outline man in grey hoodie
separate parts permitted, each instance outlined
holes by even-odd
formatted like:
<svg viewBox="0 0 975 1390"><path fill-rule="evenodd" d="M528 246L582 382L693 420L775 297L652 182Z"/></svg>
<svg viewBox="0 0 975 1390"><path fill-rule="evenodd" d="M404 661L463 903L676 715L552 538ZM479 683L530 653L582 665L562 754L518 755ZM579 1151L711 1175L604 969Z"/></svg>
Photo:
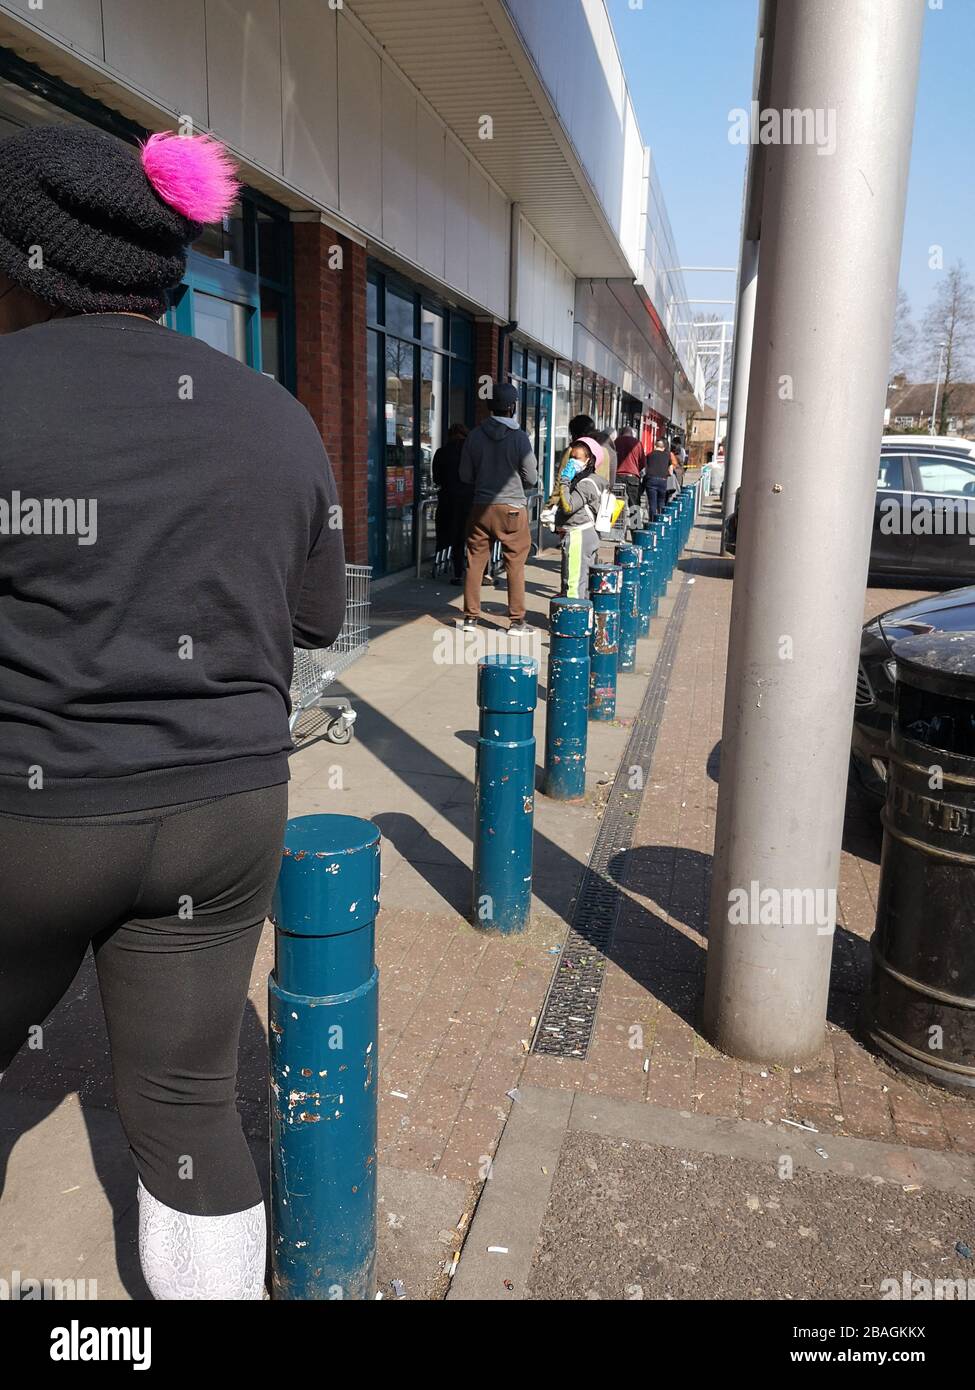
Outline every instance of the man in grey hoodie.
<svg viewBox="0 0 975 1390"><path fill-rule="evenodd" d="M525 490L537 486L538 467L528 435L519 427L516 416L519 395L513 384L494 383L490 417L468 434L459 466L459 480L473 488L473 503L468 529L466 573L464 591L465 626L476 627L480 613L481 584L494 540L501 544L507 578L509 631L516 635L526 632L525 567L531 543Z"/></svg>

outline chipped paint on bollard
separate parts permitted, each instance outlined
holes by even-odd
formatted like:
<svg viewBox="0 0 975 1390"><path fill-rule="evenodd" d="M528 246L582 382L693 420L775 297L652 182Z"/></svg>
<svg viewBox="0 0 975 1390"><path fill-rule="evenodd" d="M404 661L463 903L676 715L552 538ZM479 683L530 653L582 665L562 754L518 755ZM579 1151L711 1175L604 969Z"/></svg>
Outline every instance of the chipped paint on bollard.
<svg viewBox="0 0 975 1390"><path fill-rule="evenodd" d="M618 543L615 548L615 560L622 570L620 602L620 628L618 654L618 671L633 672L636 666L636 650L639 633L640 597L640 573L641 551L637 546L626 543Z"/></svg>
<svg viewBox="0 0 975 1390"><path fill-rule="evenodd" d="M590 656L589 645L593 622L592 604L587 600L556 597L551 600L550 615L551 645L547 677L545 752L543 790L548 797L561 800L576 800L585 796Z"/></svg>
<svg viewBox="0 0 975 1390"><path fill-rule="evenodd" d="M693 521L694 495L692 487L689 485L683 489L678 498L678 506L680 522L680 546L681 550L686 546L689 539Z"/></svg>
<svg viewBox="0 0 975 1390"><path fill-rule="evenodd" d="M668 508L664 512L661 517L664 541L665 567L667 582L669 582L677 563L677 537L676 520L672 505L668 504Z"/></svg>
<svg viewBox="0 0 975 1390"><path fill-rule="evenodd" d="M593 625L590 648L589 719L600 722L610 722L615 719L617 682L622 571L618 565L591 565L589 579L590 596L593 607Z"/></svg>
<svg viewBox="0 0 975 1390"><path fill-rule="evenodd" d="M533 659L507 654L487 656L479 662L477 689L480 719L476 756L472 915L475 926L507 935L526 930L531 912L535 767L534 711L537 703L538 667Z"/></svg>
<svg viewBox="0 0 975 1390"><path fill-rule="evenodd" d="M650 523L648 529L653 534L655 542L654 575L655 583L655 593L658 601L667 595L670 572L668 561L667 534L667 526L662 517Z"/></svg>
<svg viewBox="0 0 975 1390"><path fill-rule="evenodd" d="M640 586L640 637L649 636L651 619L658 613L658 599L656 587L656 535L650 529L639 529L632 532L633 543L641 549Z"/></svg>
<svg viewBox="0 0 975 1390"><path fill-rule="evenodd" d="M285 1300L370 1300L375 1297L378 1014L378 974L374 951L380 880L380 831L371 822L348 816L318 814L289 819L273 910L275 925L275 967L269 979L270 1111L271 1115L271 1253L273 1298Z"/></svg>

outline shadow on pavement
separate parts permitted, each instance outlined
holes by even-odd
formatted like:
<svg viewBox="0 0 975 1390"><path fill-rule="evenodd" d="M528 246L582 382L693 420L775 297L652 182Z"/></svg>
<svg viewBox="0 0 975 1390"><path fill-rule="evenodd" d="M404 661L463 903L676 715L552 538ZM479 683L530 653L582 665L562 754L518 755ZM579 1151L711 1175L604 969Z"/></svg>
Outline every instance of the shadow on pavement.
<svg viewBox="0 0 975 1390"><path fill-rule="evenodd" d="M468 919L471 907L471 870L413 817L405 813L391 812L376 815L372 818L384 837L443 900L449 908ZM469 823L471 814L469 807L457 807L463 814L463 818ZM454 808L440 808L441 815Z"/></svg>
<svg viewBox="0 0 975 1390"><path fill-rule="evenodd" d="M10 1157L19 1139L50 1118L68 1096L78 1095L95 1174L112 1211L115 1261L122 1286L132 1301L151 1300L138 1261L137 1175L123 1135L114 1125L107 1131L105 1116L117 1119L109 1047L92 956L89 952L70 987L44 1023L45 1049L36 1051L23 1047L4 1075L2 1098L27 1100L32 1108L29 1123L0 1121L0 1200L5 1189ZM247 999L240 1036L238 1101L244 1132L249 1140L268 1139L266 1032L252 1001ZM75 1175L70 1166L74 1154L64 1153L64 1190L70 1190ZM32 1277L62 1277L64 1270L32 1269L23 1272ZM256 1165L267 1197L267 1165Z"/></svg>
<svg viewBox="0 0 975 1390"><path fill-rule="evenodd" d="M695 552L685 550L684 557L680 562L678 568L689 575L723 579L734 579L734 561L732 557L720 557L702 554L695 557Z"/></svg>

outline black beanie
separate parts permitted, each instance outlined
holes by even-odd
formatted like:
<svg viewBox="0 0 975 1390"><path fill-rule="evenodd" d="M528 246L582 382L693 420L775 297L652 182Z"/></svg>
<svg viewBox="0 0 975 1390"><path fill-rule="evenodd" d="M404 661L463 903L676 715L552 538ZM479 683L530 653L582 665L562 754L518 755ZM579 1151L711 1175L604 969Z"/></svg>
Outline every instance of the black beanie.
<svg viewBox="0 0 975 1390"><path fill-rule="evenodd" d="M197 222L162 198L147 173L146 150L156 141L163 141L162 156L205 145L207 157L226 160L222 147L201 137L154 136L141 151L101 131L80 124L28 128L0 141L0 269L14 282L49 303L76 313L135 312L158 318L165 309L166 291L179 283L186 269L186 246L200 235L206 218ZM231 201L237 187L228 176L226 204Z"/></svg>

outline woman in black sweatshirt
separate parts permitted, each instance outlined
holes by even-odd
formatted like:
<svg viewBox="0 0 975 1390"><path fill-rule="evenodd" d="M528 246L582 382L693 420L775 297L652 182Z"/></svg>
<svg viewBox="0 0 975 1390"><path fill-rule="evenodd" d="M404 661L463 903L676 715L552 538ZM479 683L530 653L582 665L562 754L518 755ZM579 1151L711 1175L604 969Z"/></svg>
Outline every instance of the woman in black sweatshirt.
<svg viewBox="0 0 975 1390"><path fill-rule="evenodd" d="M235 1104L237 1044L250 972L279 866L287 808L289 691L294 646L325 647L335 640L344 614L344 554L335 483L319 434L305 410L278 384L204 344L159 326L167 294L184 275L185 249L236 197L235 173L221 146L203 137L152 136L140 151L86 127L60 126L26 130L0 142L0 863L0 1073L65 992L91 946L108 1025L119 1114L138 1170L141 1256L147 1283L158 1298L261 1298L264 1272L264 1207Z"/></svg>

